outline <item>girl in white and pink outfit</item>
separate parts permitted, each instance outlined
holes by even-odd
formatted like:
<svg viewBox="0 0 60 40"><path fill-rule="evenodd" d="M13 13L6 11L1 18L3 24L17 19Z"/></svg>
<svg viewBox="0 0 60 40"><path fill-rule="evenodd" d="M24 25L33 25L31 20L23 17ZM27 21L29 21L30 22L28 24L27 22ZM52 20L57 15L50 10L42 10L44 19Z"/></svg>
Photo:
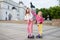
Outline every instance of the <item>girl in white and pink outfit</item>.
<svg viewBox="0 0 60 40"><path fill-rule="evenodd" d="M34 38L33 31L33 16L30 9L28 7L26 10L25 18L25 22L26 20L28 25L27 28L28 34L28 38Z"/></svg>

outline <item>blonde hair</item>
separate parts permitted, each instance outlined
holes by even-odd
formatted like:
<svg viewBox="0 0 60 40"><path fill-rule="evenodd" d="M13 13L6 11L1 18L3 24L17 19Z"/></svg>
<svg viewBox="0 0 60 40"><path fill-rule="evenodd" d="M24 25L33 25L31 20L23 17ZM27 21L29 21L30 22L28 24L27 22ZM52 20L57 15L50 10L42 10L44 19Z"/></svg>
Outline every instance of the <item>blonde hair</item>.
<svg viewBox="0 0 60 40"><path fill-rule="evenodd" d="M39 13L40 12L40 16L42 16L42 12L43 11L38 11L38 15Z"/></svg>

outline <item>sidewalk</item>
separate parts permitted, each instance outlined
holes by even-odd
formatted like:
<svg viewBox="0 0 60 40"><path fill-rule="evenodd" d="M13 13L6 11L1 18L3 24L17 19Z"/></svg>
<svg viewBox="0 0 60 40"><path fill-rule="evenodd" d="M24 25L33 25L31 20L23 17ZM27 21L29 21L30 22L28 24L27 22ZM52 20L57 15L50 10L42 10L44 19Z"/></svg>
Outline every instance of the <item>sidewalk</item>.
<svg viewBox="0 0 60 40"><path fill-rule="evenodd" d="M7 23L0 23L0 40L60 40L60 28L51 26L44 25L43 28L43 38L41 39L35 39L37 38L33 39L27 39L27 29L26 31L27 25L25 24L19 24ZM36 36L38 32L37 31L37 25L34 24L34 35Z"/></svg>
<svg viewBox="0 0 60 40"><path fill-rule="evenodd" d="M26 24L26 21L22 20L18 21L11 20L13 21L0 21L0 23L13 23L22 24ZM52 21L44 21L44 24L48 24L51 25ZM35 21L34 22L35 24Z"/></svg>

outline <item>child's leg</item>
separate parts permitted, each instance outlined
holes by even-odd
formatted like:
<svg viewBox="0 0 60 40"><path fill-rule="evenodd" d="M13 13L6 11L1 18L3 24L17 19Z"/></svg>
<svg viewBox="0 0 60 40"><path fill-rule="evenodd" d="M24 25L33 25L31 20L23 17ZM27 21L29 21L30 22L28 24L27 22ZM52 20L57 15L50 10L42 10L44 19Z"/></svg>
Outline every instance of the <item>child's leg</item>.
<svg viewBox="0 0 60 40"><path fill-rule="evenodd" d="M30 35L30 27L29 29L30 25L30 22L28 22L27 31L28 31L28 35Z"/></svg>
<svg viewBox="0 0 60 40"><path fill-rule="evenodd" d="M28 35L32 36L33 30L33 22L31 21L28 22L28 28L27 26L28 31Z"/></svg>
<svg viewBox="0 0 60 40"><path fill-rule="evenodd" d="M30 25L30 31L31 37L33 34L32 35L33 32L33 22L31 20Z"/></svg>
<svg viewBox="0 0 60 40"><path fill-rule="evenodd" d="M38 24L38 32L40 35L41 37L42 35L42 24Z"/></svg>

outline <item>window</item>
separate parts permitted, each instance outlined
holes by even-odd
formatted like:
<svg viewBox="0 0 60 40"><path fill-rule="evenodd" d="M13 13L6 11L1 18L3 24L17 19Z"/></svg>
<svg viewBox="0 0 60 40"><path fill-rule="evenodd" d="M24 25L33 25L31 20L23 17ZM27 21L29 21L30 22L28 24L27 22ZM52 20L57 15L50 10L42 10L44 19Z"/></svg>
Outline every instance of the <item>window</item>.
<svg viewBox="0 0 60 40"><path fill-rule="evenodd" d="M9 5L8 8L9 10Z"/></svg>
<svg viewBox="0 0 60 40"><path fill-rule="evenodd" d="M7 11L6 14L7 16Z"/></svg>
<svg viewBox="0 0 60 40"><path fill-rule="evenodd" d="M19 16L19 14L16 15Z"/></svg>
<svg viewBox="0 0 60 40"><path fill-rule="evenodd" d="M12 7L12 9L17 9L14 7Z"/></svg>

